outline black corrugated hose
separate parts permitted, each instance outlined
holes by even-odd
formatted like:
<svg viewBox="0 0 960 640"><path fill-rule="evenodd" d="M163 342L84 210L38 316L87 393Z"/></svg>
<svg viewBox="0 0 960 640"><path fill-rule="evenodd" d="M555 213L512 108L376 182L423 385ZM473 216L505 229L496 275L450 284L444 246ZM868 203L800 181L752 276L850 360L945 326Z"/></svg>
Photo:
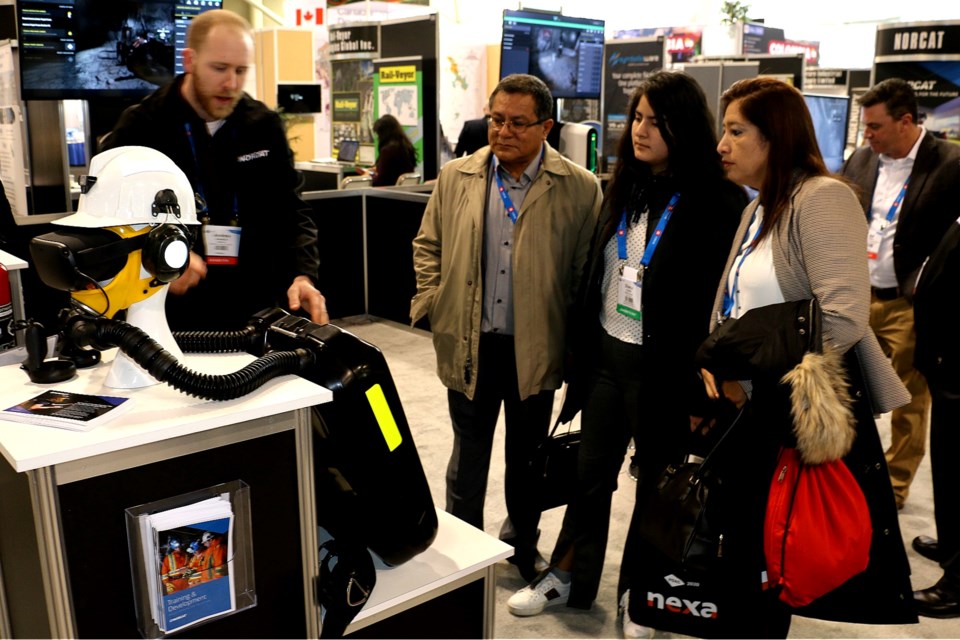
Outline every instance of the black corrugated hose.
<svg viewBox="0 0 960 640"><path fill-rule="evenodd" d="M175 357L139 328L122 321L100 317L76 315L69 319L65 332L67 340L81 347L91 346L99 350L117 347L158 381L166 383L186 394L209 400L231 400L246 395L279 375L296 374L315 364L314 354L310 350L300 348L288 351L278 351L266 354L234 373L213 375L195 372L180 364Z"/></svg>

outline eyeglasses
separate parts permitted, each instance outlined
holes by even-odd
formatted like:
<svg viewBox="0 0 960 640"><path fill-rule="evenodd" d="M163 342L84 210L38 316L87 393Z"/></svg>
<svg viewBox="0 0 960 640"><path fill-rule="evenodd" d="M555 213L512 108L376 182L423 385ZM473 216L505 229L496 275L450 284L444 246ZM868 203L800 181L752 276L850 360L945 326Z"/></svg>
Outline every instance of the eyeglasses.
<svg viewBox="0 0 960 640"><path fill-rule="evenodd" d="M499 131L506 127L511 131L517 134L522 134L531 127L541 124L547 119L541 119L534 122L528 123L513 121L508 121L495 116L487 116L488 126L491 130Z"/></svg>

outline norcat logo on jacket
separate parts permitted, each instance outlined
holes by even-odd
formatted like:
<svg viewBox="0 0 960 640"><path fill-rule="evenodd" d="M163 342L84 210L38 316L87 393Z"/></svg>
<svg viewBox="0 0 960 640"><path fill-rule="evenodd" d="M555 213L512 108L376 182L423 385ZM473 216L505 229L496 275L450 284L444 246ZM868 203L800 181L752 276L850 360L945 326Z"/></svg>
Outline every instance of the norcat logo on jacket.
<svg viewBox="0 0 960 640"><path fill-rule="evenodd" d="M697 617L717 619L718 609L716 604L711 602L703 602L684 599L674 596L666 597L662 594L653 592L648 592L647 597L647 606L674 613L678 613Z"/></svg>
<svg viewBox="0 0 960 640"><path fill-rule="evenodd" d="M238 156L237 161L240 162L246 162L257 159L269 157L268 156L270 152L268 149L261 150Z"/></svg>

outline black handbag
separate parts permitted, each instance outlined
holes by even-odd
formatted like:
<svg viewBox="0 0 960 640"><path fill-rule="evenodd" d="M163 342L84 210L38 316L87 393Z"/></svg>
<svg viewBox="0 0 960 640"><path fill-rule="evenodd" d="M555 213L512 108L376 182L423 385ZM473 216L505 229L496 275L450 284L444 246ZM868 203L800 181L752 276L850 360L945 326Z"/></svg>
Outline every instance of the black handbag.
<svg viewBox="0 0 960 640"><path fill-rule="evenodd" d="M531 468L536 477L541 512L570 503L575 495L578 487L578 475L577 470L581 436L581 432L570 430L571 423L567 422L568 430L561 433L556 433L561 422L558 418L549 434L537 448L531 462Z"/></svg>
<svg viewBox="0 0 960 640"><path fill-rule="evenodd" d="M719 479L711 463L723 442L743 415L746 407L738 409L727 425L717 424L713 429L722 429L721 435L705 457L688 455L683 463L668 465L654 486L648 489L643 499L642 516L639 522L639 536L682 570L707 571L722 554L723 527L712 507L711 495L718 489Z"/></svg>

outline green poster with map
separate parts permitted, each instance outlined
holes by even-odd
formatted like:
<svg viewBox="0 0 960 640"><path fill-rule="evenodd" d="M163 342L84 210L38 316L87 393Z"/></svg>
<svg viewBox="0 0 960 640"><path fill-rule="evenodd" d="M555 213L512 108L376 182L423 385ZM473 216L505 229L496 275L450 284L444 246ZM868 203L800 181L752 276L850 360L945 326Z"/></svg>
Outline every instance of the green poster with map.
<svg viewBox="0 0 960 640"><path fill-rule="evenodd" d="M403 127L406 134L417 150L418 156L421 160L416 170L423 173L424 142L423 137L424 127L422 94L423 90L423 76L422 59L417 56L374 60L373 88L374 100L374 120L389 114L394 116Z"/></svg>

